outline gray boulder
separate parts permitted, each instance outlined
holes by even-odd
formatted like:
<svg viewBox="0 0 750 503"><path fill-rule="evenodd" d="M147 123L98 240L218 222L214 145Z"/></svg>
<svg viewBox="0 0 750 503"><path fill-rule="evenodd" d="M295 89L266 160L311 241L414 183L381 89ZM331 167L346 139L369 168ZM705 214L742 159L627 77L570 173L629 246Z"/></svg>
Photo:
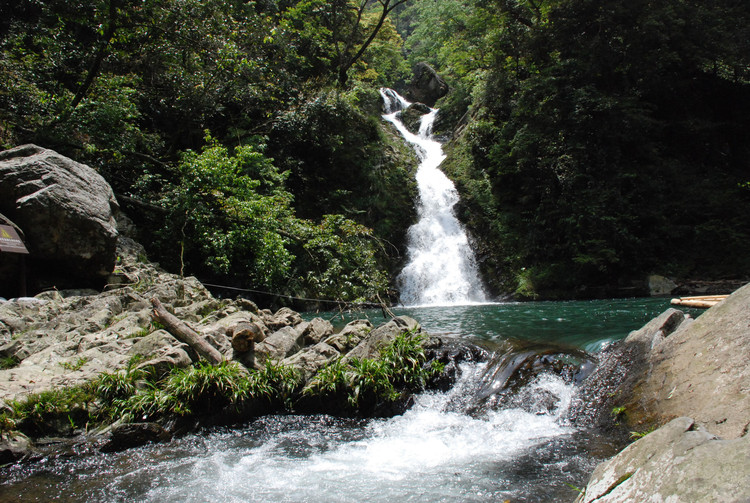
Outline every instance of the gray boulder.
<svg viewBox="0 0 750 503"><path fill-rule="evenodd" d="M61 288L91 284L98 281L101 285L114 268L116 256L115 252L118 233L115 218L120 209L111 188L95 170L50 150L34 145L23 145L0 153L0 211L23 230L30 255L28 266L32 287L55 286ZM15 288L16 283L13 279L1 278L0 284ZM0 254L0 263L16 259L8 254ZM15 291L6 292L3 287L0 295L14 296Z"/></svg>
<svg viewBox="0 0 750 503"><path fill-rule="evenodd" d="M307 324L303 327L299 327L302 329L306 344L316 344L334 333L333 325L328 321L321 318L315 318L310 321L305 323Z"/></svg>
<svg viewBox="0 0 750 503"><path fill-rule="evenodd" d="M682 323L667 337L653 339L646 363L649 372L640 373L628 389L623 389L622 404L629 413L628 421L633 426L661 424L674 417L685 416L691 417L710 432L724 438L739 438L750 426L750 369L747 358L750 353L750 283L689 323Z"/></svg>
<svg viewBox="0 0 750 503"><path fill-rule="evenodd" d="M262 360L268 359L281 360L297 352L303 347L304 341L304 336L303 332L290 326L286 326L273 333L260 343L255 344L255 355Z"/></svg>
<svg viewBox="0 0 750 503"><path fill-rule="evenodd" d="M360 343L372 331L373 327L372 323L368 320L354 320L345 326L340 332L325 339L325 342L342 353L348 352Z"/></svg>
<svg viewBox="0 0 750 503"><path fill-rule="evenodd" d="M730 440L721 440L696 425L691 418L680 417L633 443L609 461L600 464L595 470L583 494L577 498L576 503L624 503L654 501L677 503L712 502L737 503L750 501L750 435Z"/></svg>
<svg viewBox="0 0 750 503"><path fill-rule="evenodd" d="M449 87L442 77L426 62L420 62L415 65L413 71L413 78L407 88L405 96L408 101L422 103L430 107L434 107L436 101L448 93Z"/></svg>
<svg viewBox="0 0 750 503"><path fill-rule="evenodd" d="M326 365L340 356L340 352L333 347L324 342L320 342L312 346L308 347L285 359L280 362L284 365L292 367L301 372L304 381L308 381L320 370Z"/></svg>
<svg viewBox="0 0 750 503"><path fill-rule="evenodd" d="M361 359L366 358L374 359L380 355L380 350L386 346L399 335L409 332L420 332L421 328L418 322L412 318L407 316L401 316L395 318L373 330L368 336L361 341L346 355L345 360L349 360L353 358Z"/></svg>
<svg viewBox="0 0 750 503"><path fill-rule="evenodd" d="M283 307L275 313L271 315L263 311L261 311L264 323L272 331L289 326L295 326L303 322L301 315L287 307Z"/></svg>
<svg viewBox="0 0 750 503"><path fill-rule="evenodd" d="M695 319L691 321L679 311L670 309L638 331L634 331L612 352L605 352L601 364L587 381L580 401L593 409L594 424L601 426L614 407L621 412L617 419L627 430L642 431L662 426L628 447L612 459L598 466L578 503L598 502L667 501L676 503L701 501L750 502L750 470L747 462L750 458L750 368L746 362L750 351L750 285L746 285ZM578 414L587 410L579 407Z"/></svg>

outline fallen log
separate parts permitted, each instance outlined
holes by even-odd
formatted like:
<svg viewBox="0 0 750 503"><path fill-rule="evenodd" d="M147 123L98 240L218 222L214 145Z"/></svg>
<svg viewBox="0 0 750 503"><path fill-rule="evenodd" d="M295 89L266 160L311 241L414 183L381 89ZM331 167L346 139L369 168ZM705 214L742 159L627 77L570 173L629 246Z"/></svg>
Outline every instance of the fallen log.
<svg viewBox="0 0 750 503"><path fill-rule="evenodd" d="M671 300L671 304L687 307L702 308L710 308L727 298L729 295L709 295L705 296L696 296L675 298Z"/></svg>
<svg viewBox="0 0 750 503"><path fill-rule="evenodd" d="M186 324L170 313L156 297L150 300L153 307L151 315L154 320L162 324L168 332L180 341L185 343L193 349L197 354L205 359L214 366L224 361L222 355L202 337Z"/></svg>

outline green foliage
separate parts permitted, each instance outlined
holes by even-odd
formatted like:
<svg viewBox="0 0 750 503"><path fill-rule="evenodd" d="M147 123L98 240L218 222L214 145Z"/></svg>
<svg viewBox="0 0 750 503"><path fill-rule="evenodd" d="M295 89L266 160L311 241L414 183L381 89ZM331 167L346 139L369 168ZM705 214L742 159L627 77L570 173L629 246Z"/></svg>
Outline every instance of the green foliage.
<svg viewBox="0 0 750 503"><path fill-rule="evenodd" d="M307 293L315 298L348 300L358 302L365 302L376 297L387 288L388 278L377 262L378 244L373 235L371 230L339 215L325 215L319 226L308 226L303 230L302 240L304 249L307 253L302 255L300 270L305 272L305 276L301 279Z"/></svg>
<svg viewBox="0 0 750 503"><path fill-rule="evenodd" d="M622 415L626 412L626 407L624 406L614 406L611 412L611 415L617 418L618 417Z"/></svg>
<svg viewBox="0 0 750 503"><path fill-rule="evenodd" d="M444 369L439 365L425 366L425 354L422 346L423 336L408 332L397 335L392 342L381 349L380 355L377 359L356 358L343 362L340 358L321 369L303 392L309 396L326 396L344 401L348 408L355 411L371 408L375 404L385 402L393 402L401 398L403 392L423 389L429 379Z"/></svg>
<svg viewBox="0 0 750 503"><path fill-rule="evenodd" d="M307 100L297 108L280 115L275 123L269 139L269 148L275 152L275 161L280 170L289 171L288 187L295 197L298 216L313 220L323 219L325 215L342 215L372 229L375 235L394 245L386 248L389 258L396 254L414 217L413 200L416 189L410 170L415 166L413 152L403 153L403 141L392 142L384 132L380 118L380 97L376 90L357 87L346 93L333 90L319 93ZM385 156L383 150L384 143L388 145ZM382 256L378 261L383 264L386 259Z"/></svg>
<svg viewBox="0 0 750 503"><path fill-rule="evenodd" d="M103 415L113 418L122 416L139 420L154 420L175 414L182 416L199 416L231 407L238 410L252 400L262 400L269 403L288 404L291 397L299 385L299 376L294 369L269 362L259 371L249 371L237 363L226 361L214 366L202 362L183 369L174 368L164 377L158 380L152 375L131 366L123 372L101 375L95 386L97 396L104 402Z"/></svg>
<svg viewBox="0 0 750 503"><path fill-rule="evenodd" d="M0 359L0 370L13 368L17 366L20 362L18 358L14 356L7 356Z"/></svg>
<svg viewBox="0 0 750 503"><path fill-rule="evenodd" d="M90 359L86 357L79 357L74 363L68 362L60 362L60 366L67 370L72 371L76 371L81 369Z"/></svg>
<svg viewBox="0 0 750 503"><path fill-rule="evenodd" d="M89 415L88 409L91 403L95 400L96 396L92 387L88 385L65 387L29 395L24 399L10 402L12 414L6 415L3 421L6 427L37 434L57 430L76 422L75 418L80 418L79 424L87 422Z"/></svg>
<svg viewBox="0 0 750 503"><path fill-rule="evenodd" d="M642 438L656 430L658 428L655 426L653 426L648 429L644 431L639 432L633 431L630 432L630 438L636 440Z"/></svg>
<svg viewBox="0 0 750 503"><path fill-rule="evenodd" d="M275 291L283 291L291 287L306 297L349 300L373 300L387 288L387 278L378 262L381 249L371 230L340 215L325 215L319 225L296 217L292 205L292 195L283 188L289 172L279 172L268 158L262 154L263 145L237 147L231 152L225 147L214 143L199 153L186 152L180 165L181 183L163 202L171 214L170 223L162 232L163 239L171 242L179 238L181 266L219 277L240 279L243 284Z"/></svg>
<svg viewBox="0 0 750 503"><path fill-rule="evenodd" d="M246 286L301 294L299 281L308 275L294 263L296 253L306 253L298 234L311 235L325 214L340 214L352 219L377 207L367 218L355 218L358 224L374 227L376 236L390 240L402 225L400 206L411 208L408 174L383 162L377 121L379 104L376 87L404 70L400 37L385 16L400 0L372 4L352 1L228 2L217 0L109 1L79 2L22 0L0 8L0 149L32 141L99 169L114 189L122 206L143 232L152 257L176 271L228 279ZM367 114L350 115L347 107L337 109L329 122L343 127L339 130L293 131L297 137L285 142L278 171L261 137L272 130L278 116L290 117L305 100L300 97L348 80L358 87L341 102L353 105L367 95ZM308 181L289 166L307 163L310 139L323 145L338 143L336 168L318 177L323 191L305 193L302 201L296 189ZM372 173L357 190L365 194L373 183L395 189L391 198L384 198L382 189L369 198L346 201L351 179L336 178L346 172ZM329 189L337 203L332 211L307 212ZM303 221L296 221L292 193L297 199ZM367 162L359 167L360 146L367 151ZM366 289L381 284L381 271ZM207 129L217 138L205 140ZM291 192L284 188L290 175ZM349 139L347 128L358 132Z"/></svg>
<svg viewBox="0 0 750 503"><path fill-rule="evenodd" d="M668 274L723 277L747 274L750 265L740 243L750 238L750 226L735 217L746 213L750 199L737 186L746 181L748 150L748 121L747 57L735 51L748 43L736 20L750 18L749 7L726 1L710 9L698 2L616 2L547 0L539 2L493 0L460 2L418 3L409 8L414 31L405 41L415 59L431 54L431 61L471 102L471 116L457 143L452 144L444 168L455 180L463 198L459 213L476 238L483 267L495 290L529 296L529 281L535 293L545 296L620 295L619 287L658 269ZM454 45L438 48L447 37L438 28L422 36L423 20L442 16L457 25ZM722 264L699 261L709 250L723 255ZM470 55L464 58L472 68L452 63L452 56Z"/></svg>
<svg viewBox="0 0 750 503"><path fill-rule="evenodd" d="M262 145L237 147L231 155L227 148L214 143L205 148L200 154L192 152L185 153L179 168L180 180L175 196L164 200L172 216L171 238L177 226L183 234L182 239L188 259L193 256L204 258L206 266L216 273L227 274L232 270L235 275L246 278L250 284L270 288L277 286L289 273L293 256L286 250L287 239L279 233L293 216L291 205L291 195L283 189L284 177L262 153Z"/></svg>

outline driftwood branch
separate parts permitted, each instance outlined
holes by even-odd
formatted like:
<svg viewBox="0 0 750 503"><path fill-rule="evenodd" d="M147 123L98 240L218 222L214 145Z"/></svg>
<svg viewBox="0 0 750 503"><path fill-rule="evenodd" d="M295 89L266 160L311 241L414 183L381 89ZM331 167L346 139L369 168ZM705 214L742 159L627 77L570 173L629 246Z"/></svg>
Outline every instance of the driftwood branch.
<svg viewBox="0 0 750 503"><path fill-rule="evenodd" d="M222 355L203 338L186 324L169 312L166 309L158 299L155 297L150 300L153 307L151 315L153 319L164 325L167 331L180 341L187 344L202 357L212 364L217 365L223 361Z"/></svg>

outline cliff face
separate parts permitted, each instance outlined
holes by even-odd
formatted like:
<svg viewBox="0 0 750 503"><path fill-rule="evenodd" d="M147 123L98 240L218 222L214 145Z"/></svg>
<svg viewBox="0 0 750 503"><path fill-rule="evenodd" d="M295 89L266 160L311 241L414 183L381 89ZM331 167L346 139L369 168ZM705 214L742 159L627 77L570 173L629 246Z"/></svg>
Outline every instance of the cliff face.
<svg viewBox="0 0 750 503"><path fill-rule="evenodd" d="M750 285L745 285L720 304L693 320L673 308L632 334L618 347L604 354L603 360L583 392L581 411L598 399L602 399L598 409L586 415L592 424L600 426L615 420L625 423L629 429L642 432L661 426L597 468L579 502L660 501L748 501L750 497L750 470L746 461L750 458L750 366L746 361L750 351Z"/></svg>

